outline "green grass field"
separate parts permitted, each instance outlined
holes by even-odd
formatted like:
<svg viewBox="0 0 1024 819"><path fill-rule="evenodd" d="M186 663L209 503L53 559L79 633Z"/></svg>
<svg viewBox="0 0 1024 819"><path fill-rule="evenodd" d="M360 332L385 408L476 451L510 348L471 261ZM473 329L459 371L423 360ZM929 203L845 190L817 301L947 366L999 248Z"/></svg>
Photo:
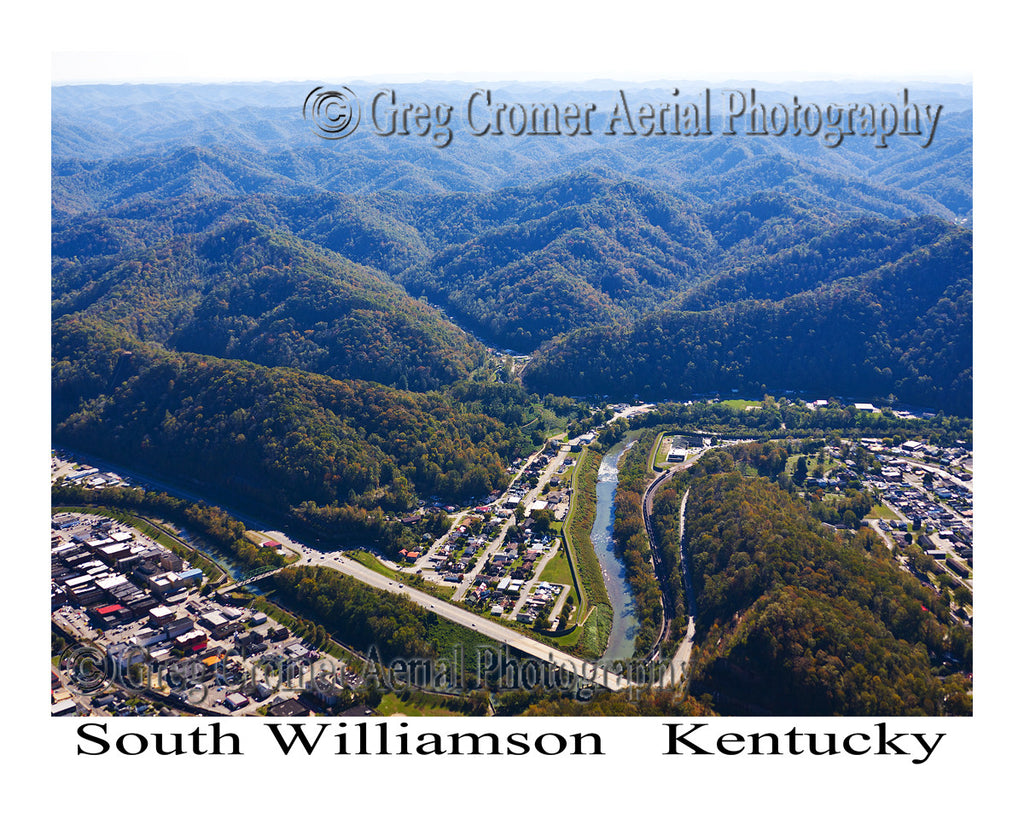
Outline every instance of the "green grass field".
<svg viewBox="0 0 1024 819"><path fill-rule="evenodd" d="M559 548L557 554L549 560L539 578L539 580L564 585L572 585L573 583L571 570L563 548Z"/></svg>
<svg viewBox="0 0 1024 819"><path fill-rule="evenodd" d="M833 470L843 466L842 462L827 455L820 461L823 471L826 476ZM792 478L797 463L801 455L795 454L788 457L785 472ZM808 476L813 477L814 471L819 463L819 459L818 455L807 455L807 462Z"/></svg>
<svg viewBox="0 0 1024 819"><path fill-rule="evenodd" d="M366 551L358 550L356 551L346 552L345 556L354 560L364 566L390 579L404 582L409 576L388 567L384 564L374 555Z"/></svg>
<svg viewBox="0 0 1024 819"><path fill-rule="evenodd" d="M899 516L887 506L883 504L880 505L876 504L870 511L866 517L874 519L895 520L899 520Z"/></svg>
<svg viewBox="0 0 1024 819"><path fill-rule="evenodd" d="M382 716L465 716L463 712L453 710L445 706L445 698L438 695L432 695L419 692L408 692L404 699L399 693L389 692L382 696L381 700L375 710Z"/></svg>
<svg viewBox="0 0 1024 819"><path fill-rule="evenodd" d="M423 580L419 576L392 569L380 561L374 554L361 550L349 552L345 555L366 567L390 579L413 586L426 592L439 599L450 600L454 594L456 588L452 586L444 586Z"/></svg>
<svg viewBox="0 0 1024 819"><path fill-rule="evenodd" d="M665 468L665 464L670 449L671 437L662 432L659 435L649 455L648 464L648 470L653 471Z"/></svg>
<svg viewBox="0 0 1024 819"><path fill-rule="evenodd" d="M587 448L578 461L573 478L573 497L570 512L563 530L570 544L571 556L577 575L578 606L575 618L584 618L593 607L597 608L583 626L564 638L559 638L558 643L564 647L576 646L577 652L587 656L600 656L607 641L611 619L611 609L599 563L590 539L590 533L596 511L596 483L601 456Z"/></svg>
<svg viewBox="0 0 1024 819"><path fill-rule="evenodd" d="M721 405L735 409L744 410L749 407L760 407L762 402L758 401L752 401L744 399L729 399L717 402Z"/></svg>

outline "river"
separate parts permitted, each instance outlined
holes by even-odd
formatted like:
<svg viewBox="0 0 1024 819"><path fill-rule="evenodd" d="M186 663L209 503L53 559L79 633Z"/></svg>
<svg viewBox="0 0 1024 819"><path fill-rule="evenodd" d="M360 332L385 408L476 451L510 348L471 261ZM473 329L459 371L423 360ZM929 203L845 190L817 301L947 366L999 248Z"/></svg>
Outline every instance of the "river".
<svg viewBox="0 0 1024 819"><path fill-rule="evenodd" d="M613 525L614 499L618 481L618 461L632 443L620 442L611 448L600 463L596 490L597 497L595 518L591 538L602 572L613 611L613 619L607 649L599 662L606 664L618 659L628 659L632 656L639 623L634 611L634 600L625 578L625 568L615 551L612 537Z"/></svg>

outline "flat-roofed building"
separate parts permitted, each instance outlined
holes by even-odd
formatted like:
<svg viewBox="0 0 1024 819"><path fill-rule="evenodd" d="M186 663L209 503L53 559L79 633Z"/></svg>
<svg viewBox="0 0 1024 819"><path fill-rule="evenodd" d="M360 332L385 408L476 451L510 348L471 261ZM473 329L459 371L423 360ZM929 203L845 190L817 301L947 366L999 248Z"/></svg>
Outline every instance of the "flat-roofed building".
<svg viewBox="0 0 1024 819"><path fill-rule="evenodd" d="M203 571L197 568L192 568L179 573L184 585L198 585L202 583L203 579Z"/></svg>
<svg viewBox="0 0 1024 819"><path fill-rule="evenodd" d="M51 716L75 716L77 713L77 703L72 699L66 699L62 701L54 703L51 707Z"/></svg>
<svg viewBox="0 0 1024 819"><path fill-rule="evenodd" d="M183 566L183 561L180 556L168 550L163 550L159 556L159 563L162 568L170 572L178 572L182 570Z"/></svg>
<svg viewBox="0 0 1024 819"><path fill-rule="evenodd" d="M193 630L194 622L191 618L184 617L173 621L165 626L164 629L168 639L175 637Z"/></svg>
<svg viewBox="0 0 1024 819"><path fill-rule="evenodd" d="M154 625L164 625L174 620L174 611L168 607L164 606L156 606L148 611L150 622Z"/></svg>

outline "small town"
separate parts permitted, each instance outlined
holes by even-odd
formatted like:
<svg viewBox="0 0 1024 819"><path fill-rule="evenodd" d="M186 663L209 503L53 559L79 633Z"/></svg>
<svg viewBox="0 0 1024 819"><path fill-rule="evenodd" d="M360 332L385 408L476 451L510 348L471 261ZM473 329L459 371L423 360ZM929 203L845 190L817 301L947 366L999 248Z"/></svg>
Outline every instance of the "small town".
<svg viewBox="0 0 1024 819"><path fill-rule="evenodd" d="M344 685L353 687L360 682L355 673L332 663L316 668L321 655L260 610L236 608L202 592L204 573L146 535L102 516L58 513L52 519L51 570L51 603L53 624L85 645L101 650L104 656L79 656L106 668L119 686L103 686L95 692L71 691L64 687L60 668L52 672L52 714L89 713L123 716L178 713L304 715L331 705ZM305 693L306 703L293 696L270 698L278 688ZM325 667L334 673L325 678Z"/></svg>
<svg viewBox="0 0 1024 819"><path fill-rule="evenodd" d="M234 604L218 570L218 583L207 583L212 564L195 549L189 561L187 534L150 520L143 530L98 514L56 510L51 520L51 606L53 624L75 641L103 654L93 659L116 676L121 685L103 685L96 692L69 691L61 666L52 672L52 714L61 715L89 713L120 715L192 713L290 716L326 712L362 683L357 672L332 660L265 612ZM510 626L556 634L577 606L570 583L558 581L548 567L564 548L563 525L571 509L574 470L580 451L596 439L600 426L565 442L551 441L530 456L510 464L510 486L466 509L440 508L428 501L401 522L412 526L431 513L448 513L449 528L418 550L402 549L396 562L376 555L375 568L396 578L407 577L441 599ZM971 451L964 446L936 447L913 441L861 438L824 444L808 463L802 491L809 501L836 498L851 487L872 493L877 502L863 521L897 554L902 567L937 592L948 591L955 615L970 624L973 581ZM69 452L53 452L51 477L91 488L129 485L122 475L75 461ZM651 460L666 468L690 461L708 450L711 438L691 434L660 436ZM309 561L311 552L283 536L249 532L260 548L275 552L289 562ZM650 411L650 404L611 406L612 419ZM366 705L355 705L354 712L367 713Z"/></svg>

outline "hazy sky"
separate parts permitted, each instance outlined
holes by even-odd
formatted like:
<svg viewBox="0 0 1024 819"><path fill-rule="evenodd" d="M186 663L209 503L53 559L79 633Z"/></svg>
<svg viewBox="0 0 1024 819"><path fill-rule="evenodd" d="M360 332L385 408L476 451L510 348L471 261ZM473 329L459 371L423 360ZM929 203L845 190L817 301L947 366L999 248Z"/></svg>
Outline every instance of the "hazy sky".
<svg viewBox="0 0 1024 819"><path fill-rule="evenodd" d="M692 4L646 0L575 2L526 0L505 7L461 0L351 4L295 2L275 5L272 15L253 6L183 0L169 9L113 1L98 4L110 13L96 13L97 4L68 6L50 22L53 83L112 82L350 79L387 77L394 79L555 79L602 78L632 80L679 78L716 81L750 78L766 80L867 78L900 81L926 78L970 82L974 55L964 42L971 19L963 20L962 5L933 1L924 14L917 3L908 8L893 0L866 0L832 13L826 3L797 0Z"/></svg>

